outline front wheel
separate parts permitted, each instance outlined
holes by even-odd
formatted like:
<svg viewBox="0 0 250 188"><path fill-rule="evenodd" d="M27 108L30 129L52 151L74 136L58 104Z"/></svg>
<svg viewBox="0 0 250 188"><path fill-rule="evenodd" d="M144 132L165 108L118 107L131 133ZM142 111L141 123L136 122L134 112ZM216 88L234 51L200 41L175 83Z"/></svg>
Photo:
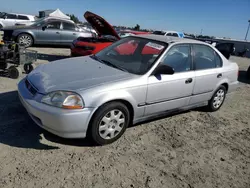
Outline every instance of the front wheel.
<svg viewBox="0 0 250 188"><path fill-rule="evenodd" d="M226 91L227 91L225 87L226 86L221 85L215 92L210 100L208 104L208 110L212 112L219 110L222 105L224 102L226 95Z"/></svg>
<svg viewBox="0 0 250 188"><path fill-rule="evenodd" d="M90 125L91 132L91 136L95 142L96 143L100 145L110 144L118 139L122 136L129 124L130 120L130 114L128 108L123 103L117 102L112 102L106 104L99 108L94 116Z"/></svg>
<svg viewBox="0 0 250 188"><path fill-rule="evenodd" d="M31 35L27 34L20 34L17 39L17 41L18 43L23 45L27 48L32 46L33 44L33 39Z"/></svg>

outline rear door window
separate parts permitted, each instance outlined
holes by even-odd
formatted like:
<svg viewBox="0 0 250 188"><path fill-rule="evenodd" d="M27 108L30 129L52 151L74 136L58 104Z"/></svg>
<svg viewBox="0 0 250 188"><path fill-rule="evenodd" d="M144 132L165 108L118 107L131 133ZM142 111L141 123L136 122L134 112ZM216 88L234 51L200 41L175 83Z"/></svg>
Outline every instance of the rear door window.
<svg viewBox="0 0 250 188"><path fill-rule="evenodd" d="M76 31L76 28L74 24L72 23L63 22L63 30Z"/></svg>
<svg viewBox="0 0 250 188"><path fill-rule="evenodd" d="M20 15L18 15L17 19L20 20L28 20L30 19L26 16Z"/></svg>
<svg viewBox="0 0 250 188"><path fill-rule="evenodd" d="M210 47L205 45L200 44L196 44L194 45L193 46L193 55L194 55L193 59L196 71L197 70L212 69L212 68L221 67L222 65L221 59L220 58L216 52Z"/></svg>

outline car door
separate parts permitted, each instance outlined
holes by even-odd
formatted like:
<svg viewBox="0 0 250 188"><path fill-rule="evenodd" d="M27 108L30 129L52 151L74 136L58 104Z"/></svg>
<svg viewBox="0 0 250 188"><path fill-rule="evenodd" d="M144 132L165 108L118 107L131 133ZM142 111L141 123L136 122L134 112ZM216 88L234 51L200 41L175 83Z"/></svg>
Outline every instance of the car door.
<svg viewBox="0 0 250 188"><path fill-rule="evenodd" d="M60 44L61 36L61 31L62 33L61 26L61 21L50 21L48 22L47 22L39 28L39 34L36 40L37 43L44 44Z"/></svg>
<svg viewBox="0 0 250 188"><path fill-rule="evenodd" d="M6 28L7 25L8 26L14 26L16 23L17 15L15 14L6 14L5 19L4 18L3 22Z"/></svg>
<svg viewBox="0 0 250 188"><path fill-rule="evenodd" d="M195 79L195 74L192 67L191 48L189 44L176 44L170 48L164 57L160 64L165 64L172 67L175 72L173 75L161 75L157 76L153 75L149 76L148 81L148 89L146 102L145 115L149 115L183 107L188 105L193 90Z"/></svg>
<svg viewBox="0 0 250 188"><path fill-rule="evenodd" d="M61 43L66 44L71 44L73 40L77 39L78 37L78 30L77 32L75 24L67 22L62 22L62 26L61 39Z"/></svg>
<svg viewBox="0 0 250 188"><path fill-rule="evenodd" d="M222 67L222 62L216 51L214 49L207 45L199 44L193 44L192 47L193 61L195 72L195 82L194 87L193 94L190 100L190 104L193 104L205 101L208 101L211 97L211 96L222 76L223 76L220 67Z"/></svg>

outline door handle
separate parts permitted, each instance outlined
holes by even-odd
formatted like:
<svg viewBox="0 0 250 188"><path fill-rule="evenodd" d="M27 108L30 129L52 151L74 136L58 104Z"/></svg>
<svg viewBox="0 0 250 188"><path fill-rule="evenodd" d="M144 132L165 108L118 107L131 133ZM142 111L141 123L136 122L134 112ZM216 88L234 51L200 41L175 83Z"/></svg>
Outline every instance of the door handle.
<svg viewBox="0 0 250 188"><path fill-rule="evenodd" d="M192 78L188 78L185 82L187 84L191 83L193 81Z"/></svg>
<svg viewBox="0 0 250 188"><path fill-rule="evenodd" d="M61 34L58 32L56 32L56 34Z"/></svg>
<svg viewBox="0 0 250 188"><path fill-rule="evenodd" d="M76 33L73 33L73 35L76 35Z"/></svg>
<svg viewBox="0 0 250 188"><path fill-rule="evenodd" d="M221 72L220 74L217 75L217 78L221 78L222 76Z"/></svg>

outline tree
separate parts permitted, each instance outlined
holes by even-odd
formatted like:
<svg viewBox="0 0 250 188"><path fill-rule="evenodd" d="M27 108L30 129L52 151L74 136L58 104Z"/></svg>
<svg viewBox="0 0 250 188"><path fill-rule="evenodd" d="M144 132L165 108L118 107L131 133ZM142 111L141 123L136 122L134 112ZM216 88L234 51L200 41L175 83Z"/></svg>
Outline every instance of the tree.
<svg viewBox="0 0 250 188"><path fill-rule="evenodd" d="M77 18L74 14L65 14L70 17L70 19L76 23L80 23L79 18L78 20L78 16Z"/></svg>
<svg viewBox="0 0 250 188"><path fill-rule="evenodd" d="M134 30L140 30L140 25L136 24L136 27L135 25Z"/></svg>

